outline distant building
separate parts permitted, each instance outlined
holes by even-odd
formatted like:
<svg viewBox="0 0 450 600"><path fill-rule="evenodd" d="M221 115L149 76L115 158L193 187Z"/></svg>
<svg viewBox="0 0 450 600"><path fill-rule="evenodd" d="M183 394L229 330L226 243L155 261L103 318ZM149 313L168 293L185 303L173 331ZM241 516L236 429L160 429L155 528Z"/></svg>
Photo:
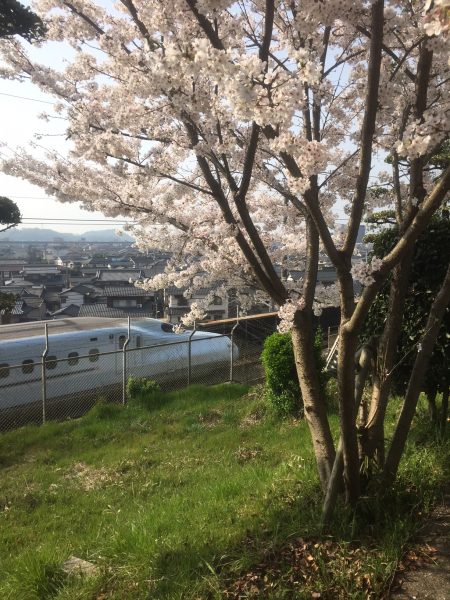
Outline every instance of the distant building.
<svg viewBox="0 0 450 600"><path fill-rule="evenodd" d="M211 291L205 288L196 291L189 299L184 296L184 290L173 286L164 290L164 296L165 316L168 322L176 324L181 322L181 317L190 311L190 307L194 303L205 299ZM228 318L228 294L224 297L215 296L212 302L206 310L207 318L211 320L218 320Z"/></svg>
<svg viewBox="0 0 450 600"><path fill-rule="evenodd" d="M19 276L23 270L25 266L25 260L21 259L6 259L4 260L0 260L0 285L4 284L4 281L13 279Z"/></svg>

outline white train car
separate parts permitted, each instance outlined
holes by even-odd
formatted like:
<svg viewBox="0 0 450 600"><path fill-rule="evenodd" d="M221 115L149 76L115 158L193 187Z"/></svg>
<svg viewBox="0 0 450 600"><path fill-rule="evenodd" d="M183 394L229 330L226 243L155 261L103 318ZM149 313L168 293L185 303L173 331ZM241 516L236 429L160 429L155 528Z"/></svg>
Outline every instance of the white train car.
<svg viewBox="0 0 450 600"><path fill-rule="evenodd" d="M5 325L0 327L0 411L39 402L42 398L42 357L45 346L44 324L48 325L48 350L46 360L46 380L48 401L84 393L96 393L121 384L123 369L123 353L119 352L123 347L128 336L128 324L126 319L97 318L73 318L42 322ZM132 321L130 338L127 348L127 374L147 377L162 381L167 381L187 374L190 332L174 334L170 325L159 320L146 318ZM231 340L226 336L205 332L192 333L191 362L193 371L201 369L205 373L229 362L231 353Z"/></svg>

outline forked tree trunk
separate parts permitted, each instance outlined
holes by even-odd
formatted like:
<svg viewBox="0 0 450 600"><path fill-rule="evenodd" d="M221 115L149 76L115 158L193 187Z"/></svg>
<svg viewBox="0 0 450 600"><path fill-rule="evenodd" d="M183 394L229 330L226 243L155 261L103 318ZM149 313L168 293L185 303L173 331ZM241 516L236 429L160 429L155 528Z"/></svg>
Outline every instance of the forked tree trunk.
<svg viewBox="0 0 450 600"><path fill-rule="evenodd" d="M390 446L384 470L384 480L389 484L395 480L398 468L404 449L408 433L412 422L425 375L446 309L450 302L450 265L443 283L432 305L421 342L421 347L417 354L412 371L403 405Z"/></svg>
<svg viewBox="0 0 450 600"><path fill-rule="evenodd" d="M299 311L296 316L292 333L292 338L296 367L302 395L305 415L310 431L320 480L323 491L325 492L331 472L335 454L333 439L327 416L325 399L321 393L313 349L314 340L311 316Z"/></svg>

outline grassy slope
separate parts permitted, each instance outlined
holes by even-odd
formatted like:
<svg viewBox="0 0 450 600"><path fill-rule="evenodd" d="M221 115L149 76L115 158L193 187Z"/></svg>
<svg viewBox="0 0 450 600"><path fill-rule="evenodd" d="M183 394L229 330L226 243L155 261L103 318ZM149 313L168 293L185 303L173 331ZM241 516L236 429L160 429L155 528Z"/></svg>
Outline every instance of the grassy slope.
<svg viewBox="0 0 450 600"><path fill-rule="evenodd" d="M162 404L151 411L135 406L98 405L82 420L23 429L0 436L0 598L31 600L37 598L82 599L198 598L223 597L223 589L236 574L247 571L267 550L297 537L317 536L320 496L306 423L289 421L279 422L269 416L259 419L263 405L242 386L223 385L212 388L194 387L166 395ZM402 545L414 526L405 519L396 519L390 528L380 525L376 543L371 540L362 567L374 573L372 587L381 589L394 566ZM441 464L436 463L436 452L427 448L409 453L402 471L403 489L420 484L426 472L430 493L444 476ZM334 586L343 598L363 598L357 583L335 568L334 581L330 581L330 563L318 573L315 588L325 593ZM99 564L100 572L97 578L80 580L63 576L59 566L72 554ZM344 541L350 532L337 522L335 531ZM278 588L268 598L291 597ZM305 583L305 599L312 592ZM439 459L445 460L441 445Z"/></svg>

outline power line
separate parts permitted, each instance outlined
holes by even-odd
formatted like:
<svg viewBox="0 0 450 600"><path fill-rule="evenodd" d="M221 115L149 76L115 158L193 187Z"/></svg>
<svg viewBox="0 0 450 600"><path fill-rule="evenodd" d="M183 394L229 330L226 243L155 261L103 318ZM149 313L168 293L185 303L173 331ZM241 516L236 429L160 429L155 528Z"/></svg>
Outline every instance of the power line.
<svg viewBox="0 0 450 600"><path fill-rule="evenodd" d="M118 227L124 227L130 223L124 222L113 222L115 223L105 222L101 223L97 222L78 222L74 221L66 222L44 221L30 221L23 223L19 224L24 227L31 226L40 226L44 225L49 226L55 226L62 227L60 226L85 227L111 227L109 228Z"/></svg>
<svg viewBox="0 0 450 600"><path fill-rule="evenodd" d="M90 219L80 218L44 218L45 222L52 221L75 222L91 222L114 223L127 223L131 222L123 219L118 220L110 219L98 219L94 218ZM23 220L33 220L40 221L43 220L39 217L23 217L22 221Z"/></svg>
<svg viewBox="0 0 450 600"><path fill-rule="evenodd" d="M0 95L9 97L14 98L31 101L48 104L53 105L54 105L54 102L47 101L28 97L1 92L0 91Z"/></svg>

